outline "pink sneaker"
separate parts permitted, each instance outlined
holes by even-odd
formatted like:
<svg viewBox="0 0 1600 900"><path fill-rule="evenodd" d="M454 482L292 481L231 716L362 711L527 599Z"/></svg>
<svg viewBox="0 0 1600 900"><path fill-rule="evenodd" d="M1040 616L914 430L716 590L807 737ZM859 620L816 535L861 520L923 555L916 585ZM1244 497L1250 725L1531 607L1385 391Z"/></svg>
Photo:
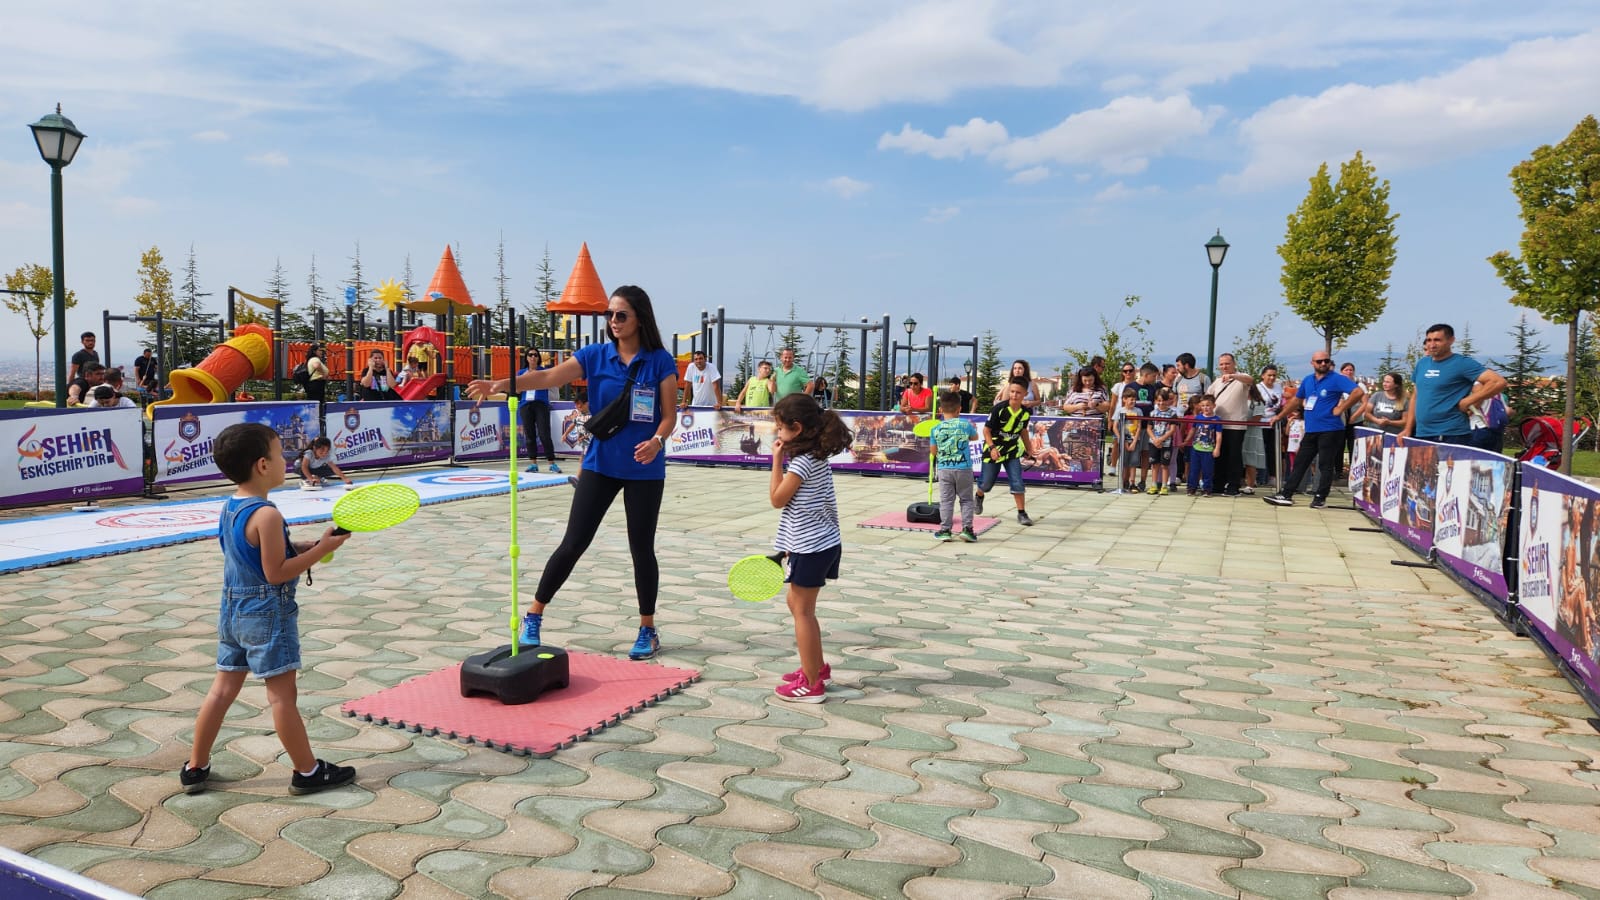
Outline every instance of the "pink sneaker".
<svg viewBox="0 0 1600 900"><path fill-rule="evenodd" d="M813 683L808 683L802 678L795 681L783 682L775 689L775 693L782 699L790 702L816 704L824 702L826 690L824 683L820 679Z"/></svg>
<svg viewBox="0 0 1600 900"><path fill-rule="evenodd" d="M802 680L804 676L803 669L798 669L792 672L784 674L780 679L782 683L788 683ZM825 662L820 671L819 682L825 685L831 681L831 666Z"/></svg>

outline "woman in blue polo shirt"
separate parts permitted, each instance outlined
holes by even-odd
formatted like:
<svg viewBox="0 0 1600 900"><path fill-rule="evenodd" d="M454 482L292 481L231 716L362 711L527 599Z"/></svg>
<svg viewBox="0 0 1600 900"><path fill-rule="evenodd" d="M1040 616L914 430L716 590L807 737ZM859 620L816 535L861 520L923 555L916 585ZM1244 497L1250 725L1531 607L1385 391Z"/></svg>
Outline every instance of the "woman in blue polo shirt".
<svg viewBox="0 0 1600 900"><path fill-rule="evenodd" d="M468 394L479 401L493 394L555 387L585 378L592 411L604 410L619 395L628 397L628 423L610 440L591 440L584 456L563 540L544 567L530 612L524 617L521 644L539 646L543 613L593 539L605 514L618 493L622 493L641 624L629 658L651 658L661 645L653 622L659 582L659 569L654 544L665 479L665 442L672 429L675 399L678 395L676 362L664 347L649 296L643 289L630 285L617 288L610 297L607 313L609 342L590 344L552 368L523 373L508 381L476 380L468 384ZM629 369L637 361L640 366L630 380Z"/></svg>

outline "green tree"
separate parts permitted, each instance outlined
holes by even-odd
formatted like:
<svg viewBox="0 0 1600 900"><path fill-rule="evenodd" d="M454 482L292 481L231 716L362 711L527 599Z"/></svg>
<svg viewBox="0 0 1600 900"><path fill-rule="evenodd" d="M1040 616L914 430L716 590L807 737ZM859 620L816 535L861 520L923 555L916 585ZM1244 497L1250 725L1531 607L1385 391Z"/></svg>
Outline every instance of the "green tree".
<svg viewBox="0 0 1600 900"><path fill-rule="evenodd" d="M974 375L974 387L969 388L977 398L979 410L983 410L991 403L992 399L998 392L1002 374L1009 370L1001 356L1001 346L994 331L986 330L980 337L980 348L979 369Z"/></svg>
<svg viewBox="0 0 1600 900"><path fill-rule="evenodd" d="M138 274L140 288L134 299L135 315L150 317L159 315L164 319L181 318L178 303L174 293L171 273L164 264L164 259L158 247L153 246L141 255ZM179 360L163 361L163 369L169 369L185 363L193 363L199 361L181 354ZM152 344L159 346L162 336L157 331L154 322L141 325L152 335Z"/></svg>
<svg viewBox="0 0 1600 900"><path fill-rule="evenodd" d="M179 318L191 321L203 321L211 317L202 299L213 294L200 290L195 249L191 243L184 269L184 275L178 287L176 298ZM197 362L205 357L216 344L215 335L210 332L187 328L177 330L177 341L180 359Z"/></svg>
<svg viewBox="0 0 1600 900"><path fill-rule="evenodd" d="M315 254L312 254L310 262L307 280L308 297L307 302L308 309L307 316L314 324L318 311L323 314L325 326L325 336L331 340L344 340L347 336L345 332L343 311L333 306L326 290L322 287Z"/></svg>
<svg viewBox="0 0 1600 900"><path fill-rule="evenodd" d="M1281 280L1288 306L1323 338L1328 353L1379 318L1385 309L1387 288L1396 253L1395 217L1388 205L1389 182L1377 180L1374 167L1359 153L1341 166L1337 185L1330 183L1326 162L1310 180L1308 195L1288 218L1285 242L1277 249L1283 261Z"/></svg>
<svg viewBox="0 0 1600 900"><path fill-rule="evenodd" d="M1135 311L1141 297L1137 295L1127 295L1122 302L1125 311L1131 313L1126 323L1120 323L1121 312L1116 320L1108 320L1103 314L1099 315L1101 327L1100 346L1087 348L1065 348L1065 352L1072 364L1072 371L1087 367L1095 355L1104 357L1108 371L1117 371L1123 363L1131 363L1137 366L1151 359L1153 352L1153 344L1148 335L1149 321Z"/></svg>
<svg viewBox="0 0 1600 900"><path fill-rule="evenodd" d="M1400 358L1395 356L1395 347L1391 340L1386 344L1384 356L1380 359L1376 375L1380 386L1382 376L1388 373L1397 371L1402 362Z"/></svg>
<svg viewBox="0 0 1600 900"><path fill-rule="evenodd" d="M1490 365L1507 379L1507 387L1503 396L1513 416L1519 418L1544 414L1547 400L1539 383L1545 369L1543 354L1549 351L1549 346L1539 340L1537 331L1529 325L1527 313L1519 315L1518 323L1508 333L1513 339L1512 355L1505 360L1490 360Z"/></svg>
<svg viewBox="0 0 1600 900"><path fill-rule="evenodd" d="M1465 355L1472 356L1475 352L1475 344L1471 336L1470 327L1470 322L1463 322L1454 345L1454 351Z"/></svg>
<svg viewBox="0 0 1600 900"><path fill-rule="evenodd" d="M1282 372L1285 368L1277 356L1277 350L1271 336L1272 328L1278 311L1267 312L1256 324L1249 327L1244 337L1235 337L1233 343L1236 360L1240 371L1253 375L1258 373L1265 367L1272 364Z"/></svg>
<svg viewBox="0 0 1600 900"><path fill-rule="evenodd" d="M1574 415L1587 417L1591 421L1600 421L1600 346L1597 346L1596 335L1597 320L1595 314L1585 314L1579 330L1576 350L1575 379L1572 383ZM1560 406L1565 406L1567 384L1561 384Z"/></svg>
<svg viewBox="0 0 1600 900"><path fill-rule="evenodd" d="M23 317L29 332L36 340L36 399L42 399L42 341L50 332L53 325L54 307L53 302L54 278L52 269L36 264L25 264L6 276L6 288L10 291L30 291L32 294L8 293L0 296L0 301L12 312ZM64 308L71 309L77 305L76 293L70 289L65 292Z"/></svg>
<svg viewBox="0 0 1600 900"><path fill-rule="evenodd" d="M1560 144L1541 146L1510 172L1524 228L1520 243L1521 257L1500 250L1488 259L1512 293L1511 303L1532 309L1550 322L1568 326L1567 385L1577 381L1578 343L1581 318L1600 309L1600 124L1592 114L1584 118ZM1565 392L1562 471L1571 474L1571 426L1575 413L1576 390Z"/></svg>
<svg viewBox="0 0 1600 900"><path fill-rule="evenodd" d="M535 299L524 307L529 323L530 341L536 344L554 343L554 330L551 316L548 312L548 305L562 295L562 288L558 287L547 242L535 277ZM721 367L721 360L716 363Z"/></svg>
<svg viewBox="0 0 1600 900"><path fill-rule="evenodd" d="M370 293L367 282L364 278L360 252L359 240L354 246L354 254L351 258L352 267L350 276L343 282L343 286L356 288L356 301L352 314L358 318L364 314L371 320L374 312L375 306L370 298Z"/></svg>
<svg viewBox="0 0 1600 900"><path fill-rule="evenodd" d="M290 308L290 293L288 277L280 259L275 259L274 267L267 280L267 295L277 300L281 304L283 325L281 337L285 340L294 341L314 341L314 328L304 315Z"/></svg>
<svg viewBox="0 0 1600 900"><path fill-rule="evenodd" d="M859 385L852 387L858 377L853 368L853 353L850 340L853 333L842 329L836 329L834 339L829 351L832 366L825 374L834 393L836 408L847 409L863 408L856 405Z"/></svg>
<svg viewBox="0 0 1600 900"><path fill-rule="evenodd" d="M801 335L794 323L796 319L796 304L791 301L787 317L790 323L782 334L779 350L786 349L795 351L797 355L802 346L803 340Z"/></svg>
<svg viewBox="0 0 1600 900"><path fill-rule="evenodd" d="M861 398L857 408L865 410L883 410L882 395L884 380L881 373L883 365L883 346L875 333L869 340L871 347L868 368Z"/></svg>

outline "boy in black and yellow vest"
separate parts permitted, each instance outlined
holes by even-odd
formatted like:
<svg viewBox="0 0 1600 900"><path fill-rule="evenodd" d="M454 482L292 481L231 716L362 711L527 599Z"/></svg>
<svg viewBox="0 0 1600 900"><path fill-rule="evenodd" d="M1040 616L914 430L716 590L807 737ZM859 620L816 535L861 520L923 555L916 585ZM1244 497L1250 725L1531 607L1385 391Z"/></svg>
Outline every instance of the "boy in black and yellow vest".
<svg viewBox="0 0 1600 900"><path fill-rule="evenodd" d="M985 444L980 483L975 493L975 512L982 514L985 495L994 485L1003 466L1007 476L1009 488L1015 503L1020 525L1031 526L1033 522L1025 510L1025 488L1023 480L1021 459L1026 449L1023 439L1031 413L1023 404L1028 388L1027 379L1013 376L1007 388L1007 401L994 407L983 429Z"/></svg>

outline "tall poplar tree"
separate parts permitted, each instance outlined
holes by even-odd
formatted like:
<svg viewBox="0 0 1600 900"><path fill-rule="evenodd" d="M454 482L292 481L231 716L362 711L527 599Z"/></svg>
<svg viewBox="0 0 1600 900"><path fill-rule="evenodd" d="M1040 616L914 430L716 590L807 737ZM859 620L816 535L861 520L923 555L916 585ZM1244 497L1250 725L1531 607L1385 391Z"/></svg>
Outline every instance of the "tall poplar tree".
<svg viewBox="0 0 1600 900"><path fill-rule="evenodd" d="M1511 170L1512 189L1519 202L1524 229L1518 257L1501 250L1488 259L1512 293L1511 303L1534 310L1551 323L1568 326L1566 385L1577 383L1579 331L1583 314L1600 310L1600 124L1592 114L1582 119L1570 134L1558 144L1541 146ZM1561 471L1570 475L1572 422L1575 414L1576 391L1565 391Z"/></svg>
<svg viewBox="0 0 1600 900"><path fill-rule="evenodd" d="M1309 193L1288 219L1285 242L1277 248L1283 261L1281 278L1287 305L1324 339L1325 351L1331 353L1351 336L1365 329L1380 317L1386 306L1386 293L1396 253L1395 219L1388 204L1389 182L1376 178L1375 169L1358 151L1354 158L1341 165L1337 184L1330 183L1327 163L1323 163L1310 181Z"/></svg>

